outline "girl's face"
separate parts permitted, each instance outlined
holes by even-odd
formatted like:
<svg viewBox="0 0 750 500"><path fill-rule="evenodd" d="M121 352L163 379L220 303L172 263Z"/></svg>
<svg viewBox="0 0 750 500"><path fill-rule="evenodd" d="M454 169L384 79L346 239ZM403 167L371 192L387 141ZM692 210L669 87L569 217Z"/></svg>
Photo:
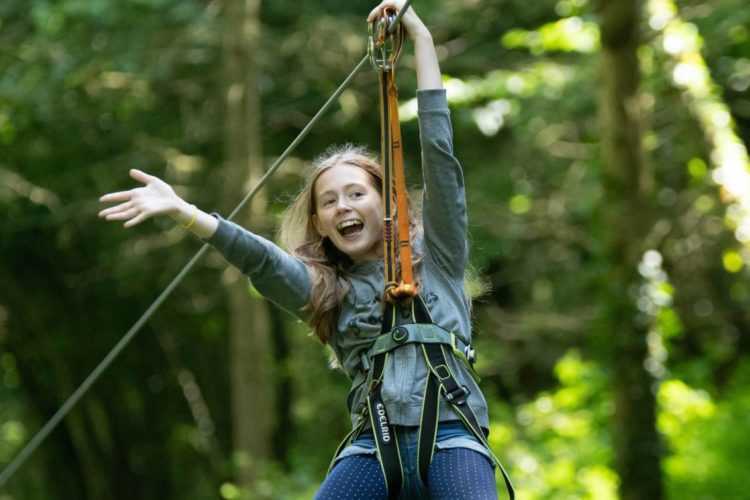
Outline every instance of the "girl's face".
<svg viewBox="0 0 750 500"><path fill-rule="evenodd" d="M321 237L328 237L339 250L346 254L355 262L377 259L382 253L382 203L381 194L374 184L370 174L359 167L347 164L339 164L326 170L317 178L313 187L315 212L312 216L313 223Z"/></svg>

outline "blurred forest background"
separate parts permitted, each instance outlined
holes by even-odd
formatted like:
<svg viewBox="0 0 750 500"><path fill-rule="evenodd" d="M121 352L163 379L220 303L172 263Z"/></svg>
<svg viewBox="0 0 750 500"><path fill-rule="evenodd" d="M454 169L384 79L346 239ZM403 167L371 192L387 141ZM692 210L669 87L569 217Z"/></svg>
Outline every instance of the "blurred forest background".
<svg viewBox="0 0 750 500"><path fill-rule="evenodd" d="M750 135L750 7L747 0L452 0L415 0L414 7L434 33L452 111L456 151L464 166L469 202L472 261L487 280L489 292L475 299L475 334L483 389L491 407L491 443L514 479L520 499L740 499L750 491L750 313L750 184L747 145ZM0 468L4 469L197 251L201 243L164 218L128 230L96 218L100 194L133 186L126 172L133 166L162 177L203 209L227 214L281 153L366 52L366 17L374 1L344 0L2 0L0 6ZM208 254L117 360L0 493L0 499L304 499L313 497L337 444L348 429L345 376L327 365L328 352L307 335L308 329L265 302L214 252ZM300 185L305 163L333 143L357 142L379 149L376 75L363 71L238 220L271 239L288 200ZM409 184L420 185L413 60L408 47L398 73Z"/></svg>

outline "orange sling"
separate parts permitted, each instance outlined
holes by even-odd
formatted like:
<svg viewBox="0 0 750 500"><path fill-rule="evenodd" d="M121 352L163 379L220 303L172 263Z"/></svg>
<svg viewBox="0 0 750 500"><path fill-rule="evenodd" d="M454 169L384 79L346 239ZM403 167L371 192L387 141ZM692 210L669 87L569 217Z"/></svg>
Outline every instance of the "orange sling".
<svg viewBox="0 0 750 500"><path fill-rule="evenodd" d="M371 27L370 43L374 44L370 51L372 62L379 76L381 127L381 157L383 172L383 182L382 193L384 212L383 237L384 250L385 300L391 303L410 300L417 295L418 291L413 279L408 209L400 126L398 114L398 91L395 81L395 68L403 46L404 31L401 25L397 26L392 36L388 35L389 26L397 13L392 9L386 8L382 19ZM392 207L394 196L396 204L395 215ZM394 228L394 214L397 224ZM398 257L395 251L398 245Z"/></svg>

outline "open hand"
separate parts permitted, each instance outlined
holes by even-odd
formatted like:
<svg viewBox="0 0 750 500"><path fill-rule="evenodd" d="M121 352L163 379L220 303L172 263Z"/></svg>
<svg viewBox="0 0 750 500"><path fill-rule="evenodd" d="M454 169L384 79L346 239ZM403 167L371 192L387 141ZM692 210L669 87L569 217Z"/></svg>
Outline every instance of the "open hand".
<svg viewBox="0 0 750 500"><path fill-rule="evenodd" d="M129 173L132 178L145 185L131 190L106 194L100 198L100 202L105 203L119 202L119 204L105 209L99 212L99 217L112 221L125 220L124 227L132 227L153 216L162 214L171 216L178 213L181 204L187 204L174 191L170 185L158 178L136 169L131 169Z"/></svg>

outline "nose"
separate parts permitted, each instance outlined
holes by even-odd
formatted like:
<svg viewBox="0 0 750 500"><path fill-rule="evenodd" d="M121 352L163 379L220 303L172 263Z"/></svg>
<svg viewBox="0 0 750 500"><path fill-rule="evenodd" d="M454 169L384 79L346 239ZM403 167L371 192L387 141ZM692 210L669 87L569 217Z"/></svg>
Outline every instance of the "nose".
<svg viewBox="0 0 750 500"><path fill-rule="evenodd" d="M337 202L337 203L336 207L338 212L341 212L350 210L350 207L346 198L347 197L340 197Z"/></svg>

